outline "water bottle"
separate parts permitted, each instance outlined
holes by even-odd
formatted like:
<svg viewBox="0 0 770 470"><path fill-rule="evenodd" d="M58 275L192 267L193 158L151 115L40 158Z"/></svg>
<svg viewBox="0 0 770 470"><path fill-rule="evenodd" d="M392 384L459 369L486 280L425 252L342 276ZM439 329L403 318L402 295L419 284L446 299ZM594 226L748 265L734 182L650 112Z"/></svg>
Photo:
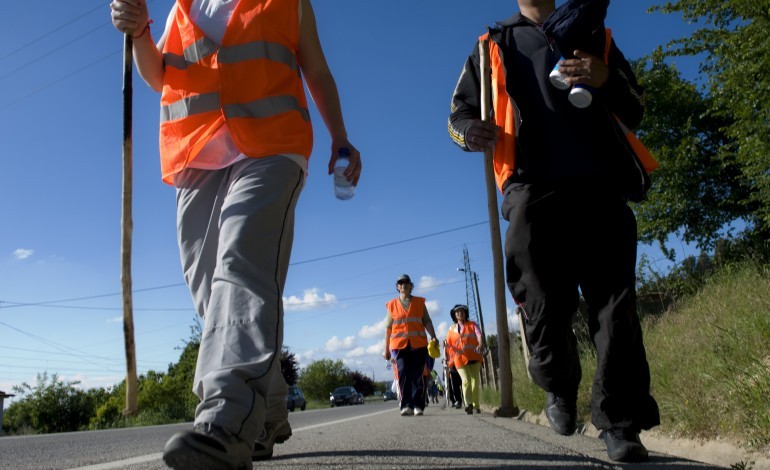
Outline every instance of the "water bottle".
<svg viewBox="0 0 770 470"><path fill-rule="evenodd" d="M338 156L335 163L334 170L334 190L336 198L342 200L347 200L352 198L355 193L355 188L352 183L353 182L347 179L344 174L350 163L350 156L349 149L345 147L341 147L338 152Z"/></svg>
<svg viewBox="0 0 770 470"><path fill-rule="evenodd" d="M581 84L575 84L569 94L568 99L572 105L578 108L582 109L586 108L590 106L592 102L592 94L589 87Z"/></svg>
<svg viewBox="0 0 770 470"><path fill-rule="evenodd" d="M560 72L559 69L559 63L558 61L552 70L549 75L549 80L554 87L561 90L567 90L570 86L566 82L567 75ZM560 58L560 62L561 60L564 58Z"/></svg>

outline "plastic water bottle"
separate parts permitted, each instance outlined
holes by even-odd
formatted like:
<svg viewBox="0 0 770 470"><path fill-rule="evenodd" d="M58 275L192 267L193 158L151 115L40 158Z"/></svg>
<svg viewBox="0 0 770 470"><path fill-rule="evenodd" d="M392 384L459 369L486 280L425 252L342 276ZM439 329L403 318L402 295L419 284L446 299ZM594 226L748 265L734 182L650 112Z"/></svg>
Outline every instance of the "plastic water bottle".
<svg viewBox="0 0 770 470"><path fill-rule="evenodd" d="M338 156L335 163L334 170L334 190L336 198L342 200L347 200L352 198L355 193L355 188L352 183L353 182L347 179L344 174L350 163L350 156L349 149L345 147L341 147L338 152Z"/></svg>
<svg viewBox="0 0 770 470"><path fill-rule="evenodd" d="M586 108L590 106L592 102L592 94L589 87L581 84L575 84L569 94L568 99L572 105L578 108L582 109Z"/></svg>
<svg viewBox="0 0 770 470"><path fill-rule="evenodd" d="M559 63L558 61L552 70L549 75L549 80L553 86L561 90L565 90L571 86L565 82L566 77L567 79L567 75L560 72L559 69ZM559 62L560 61L564 58L560 58Z"/></svg>

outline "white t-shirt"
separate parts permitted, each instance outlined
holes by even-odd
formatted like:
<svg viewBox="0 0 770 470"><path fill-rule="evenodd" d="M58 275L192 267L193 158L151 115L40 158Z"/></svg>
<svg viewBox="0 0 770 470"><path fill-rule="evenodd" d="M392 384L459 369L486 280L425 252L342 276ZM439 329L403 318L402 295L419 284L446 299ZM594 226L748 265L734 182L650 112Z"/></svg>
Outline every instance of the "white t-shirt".
<svg viewBox="0 0 770 470"><path fill-rule="evenodd" d="M193 0L189 15L192 22L196 24L205 34L208 38L217 44L221 44L229 20L239 0ZM239 151L230 135L227 126L222 126L212 137L195 158L187 166L192 168L212 170L224 168L248 157ZM304 174L308 174L308 161L304 156L296 154L283 154L288 158L298 164L303 170ZM176 5L171 9L170 16L174 16ZM299 17L301 21L301 0L299 6Z"/></svg>

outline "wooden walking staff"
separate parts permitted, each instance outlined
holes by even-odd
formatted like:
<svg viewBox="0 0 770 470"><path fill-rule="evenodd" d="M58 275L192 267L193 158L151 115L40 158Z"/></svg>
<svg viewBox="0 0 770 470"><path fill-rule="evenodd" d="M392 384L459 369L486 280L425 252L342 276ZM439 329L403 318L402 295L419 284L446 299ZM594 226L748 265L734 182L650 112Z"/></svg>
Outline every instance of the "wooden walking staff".
<svg viewBox="0 0 770 470"><path fill-rule="evenodd" d="M132 217L132 63L133 59L132 55L133 31L124 34L123 69L123 147L122 152L123 162L121 240L121 275L124 333L127 372L126 381L126 407L123 412L124 415L134 415L137 410L137 381L132 298L131 257L132 233L133 226Z"/></svg>
<svg viewBox="0 0 770 470"><path fill-rule="evenodd" d="M512 417L518 415L518 410L513 404L512 372L510 358L510 344L508 334L508 323L506 307L503 262L503 257L498 210L497 192L493 164L493 149L486 149L484 160L486 188L494 272L495 301L496 309L496 321L498 333L498 352L501 404L500 408L495 410L495 416ZM479 40L479 46L481 75L481 117L483 121L489 121L491 114L491 71L489 63L489 49L487 40Z"/></svg>

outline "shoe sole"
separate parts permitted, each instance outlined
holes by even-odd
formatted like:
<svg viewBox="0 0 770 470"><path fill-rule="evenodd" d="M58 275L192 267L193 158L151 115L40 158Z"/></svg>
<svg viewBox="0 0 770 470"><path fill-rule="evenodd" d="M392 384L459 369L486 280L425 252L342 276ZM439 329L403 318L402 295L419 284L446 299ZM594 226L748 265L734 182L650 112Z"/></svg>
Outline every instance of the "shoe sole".
<svg viewBox="0 0 770 470"><path fill-rule="evenodd" d="M193 432L182 432L175 435L168 441L164 449L163 455L163 459L167 466L179 470L244 470L248 468L245 464L237 465L221 459L211 453L227 455L220 451L212 449L199 441L200 436L193 436Z"/></svg>
<svg viewBox="0 0 770 470"><path fill-rule="evenodd" d="M277 435L274 439L273 444L281 444L287 441L292 435L292 430L289 423L287 421L280 430L284 434ZM269 450L265 449L260 451L253 450L251 457L252 462L261 461L267 460L271 458L273 454L273 446L271 446Z"/></svg>

